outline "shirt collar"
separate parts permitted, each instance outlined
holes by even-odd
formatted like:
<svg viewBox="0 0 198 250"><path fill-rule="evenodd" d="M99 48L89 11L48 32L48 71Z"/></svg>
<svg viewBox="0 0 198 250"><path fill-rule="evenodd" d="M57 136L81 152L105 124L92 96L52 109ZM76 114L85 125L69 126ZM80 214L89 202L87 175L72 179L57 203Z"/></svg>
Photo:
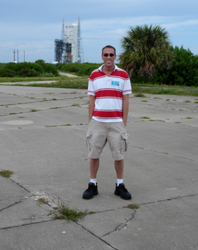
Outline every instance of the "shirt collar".
<svg viewBox="0 0 198 250"><path fill-rule="evenodd" d="M102 69L104 65L105 64L101 65L98 69L100 71L102 71ZM114 66L114 71L120 69L117 67L118 66L114 64L115 68Z"/></svg>

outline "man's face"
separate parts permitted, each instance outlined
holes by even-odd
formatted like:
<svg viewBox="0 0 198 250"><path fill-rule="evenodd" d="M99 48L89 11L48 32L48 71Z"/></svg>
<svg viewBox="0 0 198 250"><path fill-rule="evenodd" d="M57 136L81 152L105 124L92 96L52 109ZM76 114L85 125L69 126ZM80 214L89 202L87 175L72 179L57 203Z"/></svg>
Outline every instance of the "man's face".
<svg viewBox="0 0 198 250"><path fill-rule="evenodd" d="M104 62L105 66L110 68L110 67L114 66L114 62L116 58L116 56L114 50L115 49L109 48L105 48L103 51L102 55L102 59Z"/></svg>

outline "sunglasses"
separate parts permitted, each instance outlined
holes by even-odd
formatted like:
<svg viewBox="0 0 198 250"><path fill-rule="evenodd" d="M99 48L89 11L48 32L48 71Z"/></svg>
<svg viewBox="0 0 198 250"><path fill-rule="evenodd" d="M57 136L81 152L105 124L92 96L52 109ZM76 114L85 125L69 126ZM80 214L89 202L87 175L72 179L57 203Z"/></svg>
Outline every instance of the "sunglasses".
<svg viewBox="0 0 198 250"><path fill-rule="evenodd" d="M111 54L106 53L102 55L105 57L109 57L108 56L112 57L116 54L110 53Z"/></svg>

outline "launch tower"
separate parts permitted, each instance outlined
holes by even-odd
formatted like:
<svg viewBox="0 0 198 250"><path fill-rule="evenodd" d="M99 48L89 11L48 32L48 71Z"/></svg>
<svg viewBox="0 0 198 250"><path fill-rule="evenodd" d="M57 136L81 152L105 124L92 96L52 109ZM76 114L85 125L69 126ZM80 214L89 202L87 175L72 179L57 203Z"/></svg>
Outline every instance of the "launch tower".
<svg viewBox="0 0 198 250"><path fill-rule="evenodd" d="M65 25L64 24L64 19L63 21L61 37L61 39L55 39L55 58L54 58L56 62L71 63L76 63L74 62L82 63L83 61L83 57L81 40L80 25L80 18L78 18L78 24L74 24L72 23Z"/></svg>

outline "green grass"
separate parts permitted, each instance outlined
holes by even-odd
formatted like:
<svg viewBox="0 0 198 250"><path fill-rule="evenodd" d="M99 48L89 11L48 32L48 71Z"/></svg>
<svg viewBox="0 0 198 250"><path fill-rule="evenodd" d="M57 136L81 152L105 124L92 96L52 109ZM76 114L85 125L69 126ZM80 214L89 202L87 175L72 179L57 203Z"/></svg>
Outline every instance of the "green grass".
<svg viewBox="0 0 198 250"><path fill-rule="evenodd" d="M83 217L87 215L87 211L78 211L75 209L71 209L67 206L63 204L59 205L58 213L59 214L55 213L55 219L63 219L70 220L76 222L79 220L77 219L82 219Z"/></svg>
<svg viewBox="0 0 198 250"><path fill-rule="evenodd" d="M72 126L72 124L63 124L65 125L60 125L63 126Z"/></svg>
<svg viewBox="0 0 198 250"><path fill-rule="evenodd" d="M172 95L187 96L198 96L198 88L192 87L171 86L162 86L150 85L145 87L144 85L140 86L141 85L132 84L133 89L133 93L154 94Z"/></svg>
<svg viewBox="0 0 198 250"><path fill-rule="evenodd" d="M139 206L135 204L129 204L128 206L124 206L124 208L135 209L139 209Z"/></svg>
<svg viewBox="0 0 198 250"><path fill-rule="evenodd" d="M133 96L137 97L147 97L145 95L141 93L138 93Z"/></svg>
<svg viewBox="0 0 198 250"><path fill-rule="evenodd" d="M47 81L60 80L65 78L67 77L59 76L57 77L12 77L14 78L10 77L0 77L0 83L7 82L22 82L37 81Z"/></svg>
<svg viewBox="0 0 198 250"><path fill-rule="evenodd" d="M10 178L10 177L13 173L13 171L7 170L4 170L0 171L0 176L1 176L5 178Z"/></svg>
<svg viewBox="0 0 198 250"><path fill-rule="evenodd" d="M47 199L43 198L39 198L37 201L37 202L39 205L44 204L48 204L49 203Z"/></svg>
<svg viewBox="0 0 198 250"><path fill-rule="evenodd" d="M37 83L26 85L27 86L45 87L58 88L66 88L83 89L87 89L88 87L88 78L82 77L80 78L75 79L73 78L68 78L62 79L56 82L52 83L45 84ZM21 84L16 84L19 85Z"/></svg>
<svg viewBox="0 0 198 250"><path fill-rule="evenodd" d="M72 106L75 106L80 107L80 104L72 104Z"/></svg>
<svg viewBox="0 0 198 250"><path fill-rule="evenodd" d="M145 117L140 117L140 119L151 119L149 117L143 116Z"/></svg>
<svg viewBox="0 0 198 250"><path fill-rule="evenodd" d="M41 77L9 78L0 78L0 83L3 82L13 82L13 85L21 86L25 85L19 84L15 84L15 82L28 81L46 81L55 80L58 82L43 84L37 83L26 85L25 86L50 87L53 88L62 88L83 89L87 89L88 87L88 78L89 76L74 78L70 78L65 76L60 76L56 77ZM140 84L132 83L133 94L134 93L136 97L145 97L144 94L170 95L191 96L198 96L198 87L176 86L171 86L152 84Z"/></svg>

